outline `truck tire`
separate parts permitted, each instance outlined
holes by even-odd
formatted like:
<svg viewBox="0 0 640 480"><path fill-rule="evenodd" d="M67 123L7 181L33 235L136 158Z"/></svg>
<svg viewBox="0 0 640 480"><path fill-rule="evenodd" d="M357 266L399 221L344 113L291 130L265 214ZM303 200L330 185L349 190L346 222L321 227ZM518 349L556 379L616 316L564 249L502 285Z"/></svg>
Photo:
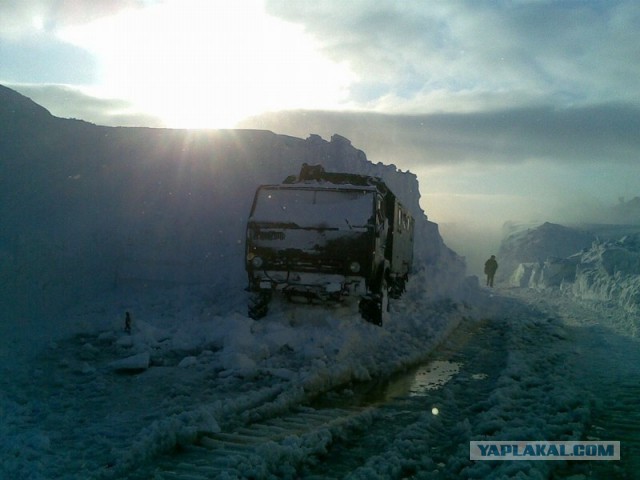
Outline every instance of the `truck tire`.
<svg viewBox="0 0 640 480"><path fill-rule="evenodd" d="M389 290L389 296L394 299L399 299L406 290L406 281L404 277L400 277L392 279Z"/></svg>
<svg viewBox="0 0 640 480"><path fill-rule="evenodd" d="M360 300L359 309L363 319L378 326L382 326L385 313L389 311L389 298L387 281L385 277L383 276L378 287L377 293L365 296Z"/></svg>
<svg viewBox="0 0 640 480"><path fill-rule="evenodd" d="M258 320L264 317L268 313L268 309L269 303L271 299L271 292L260 291L258 292L252 292L249 297L248 304L248 316L254 320Z"/></svg>

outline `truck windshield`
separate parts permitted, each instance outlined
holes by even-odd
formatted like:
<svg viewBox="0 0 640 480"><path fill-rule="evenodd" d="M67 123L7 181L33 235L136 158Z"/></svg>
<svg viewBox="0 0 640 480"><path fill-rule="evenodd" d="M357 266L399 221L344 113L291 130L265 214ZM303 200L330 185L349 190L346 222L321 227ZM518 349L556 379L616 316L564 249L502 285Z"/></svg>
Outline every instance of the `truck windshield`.
<svg viewBox="0 0 640 480"><path fill-rule="evenodd" d="M352 190L323 190L263 188L259 190L251 220L260 223L280 223L293 224L302 228L330 228L347 229L357 227L364 227L373 215L374 195L372 191Z"/></svg>

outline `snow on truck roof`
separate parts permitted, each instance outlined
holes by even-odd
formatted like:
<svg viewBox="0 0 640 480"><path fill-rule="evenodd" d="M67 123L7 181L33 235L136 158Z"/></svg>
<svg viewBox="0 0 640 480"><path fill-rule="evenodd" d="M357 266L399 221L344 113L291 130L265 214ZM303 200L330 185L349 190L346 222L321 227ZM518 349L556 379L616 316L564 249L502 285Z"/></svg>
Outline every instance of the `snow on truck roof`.
<svg viewBox="0 0 640 480"><path fill-rule="evenodd" d="M367 185L341 184L337 184L329 182L319 181L309 181L305 182L277 184L260 186L260 189L311 189L315 190L319 189L332 190L348 190L369 191L374 192L378 190L375 186Z"/></svg>
<svg viewBox="0 0 640 480"><path fill-rule="evenodd" d="M304 163L301 168L299 175L289 175L281 184L275 185L264 185L259 188L303 188L316 189L321 188L325 189L342 190L378 191L384 194L392 193L381 178L372 176L353 173L333 172L327 172L322 165L309 165Z"/></svg>

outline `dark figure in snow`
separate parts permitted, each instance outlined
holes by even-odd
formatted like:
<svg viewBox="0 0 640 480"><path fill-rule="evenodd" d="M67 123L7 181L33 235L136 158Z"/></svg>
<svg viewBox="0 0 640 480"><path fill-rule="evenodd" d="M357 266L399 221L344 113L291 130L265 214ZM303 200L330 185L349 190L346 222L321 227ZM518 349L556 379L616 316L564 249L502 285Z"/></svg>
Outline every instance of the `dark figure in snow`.
<svg viewBox="0 0 640 480"><path fill-rule="evenodd" d="M131 317L130 312L127 311L125 315L125 327L124 329L126 333L130 334L131 332Z"/></svg>
<svg viewBox="0 0 640 480"><path fill-rule="evenodd" d="M490 259L485 262L484 268L484 272L487 276L487 286L493 287L494 279L495 274L498 268L498 264L496 260L495 255L491 255Z"/></svg>

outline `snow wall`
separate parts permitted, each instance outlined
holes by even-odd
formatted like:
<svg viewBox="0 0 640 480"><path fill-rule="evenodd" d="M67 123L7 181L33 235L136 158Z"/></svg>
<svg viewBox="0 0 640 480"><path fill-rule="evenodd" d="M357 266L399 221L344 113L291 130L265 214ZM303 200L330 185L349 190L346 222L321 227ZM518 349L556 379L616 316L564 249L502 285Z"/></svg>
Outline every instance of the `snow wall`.
<svg viewBox="0 0 640 480"><path fill-rule="evenodd" d="M576 267L576 277L571 287L572 293L581 298L617 304L629 312L634 313L640 312L640 234L630 236L626 236L616 241L605 241L595 242L592 247L578 256L579 261Z"/></svg>
<svg viewBox="0 0 640 480"><path fill-rule="evenodd" d="M4 314L15 318L56 317L68 307L118 289L151 288L160 284L204 285L224 295L243 290L246 285L243 259L245 226L255 189L259 184L280 183L286 176L298 173L302 163L322 164L326 170L381 176L416 218L415 267L428 295L436 297L452 294L464 283L465 262L442 242L437 225L429 221L419 205L420 192L415 174L400 171L393 165L373 164L345 138L335 134L329 142L313 134L305 140L258 130L195 131L140 128L113 128L53 117L48 111L10 89L0 86L0 225L0 300Z"/></svg>
<svg viewBox="0 0 640 480"><path fill-rule="evenodd" d="M586 225L578 228L547 223L537 226L519 226L511 223L505 226L505 234L500 251L500 257L503 283L511 287L543 289L558 289L579 299L600 302L617 306L629 313L634 314L640 311L640 225Z"/></svg>

